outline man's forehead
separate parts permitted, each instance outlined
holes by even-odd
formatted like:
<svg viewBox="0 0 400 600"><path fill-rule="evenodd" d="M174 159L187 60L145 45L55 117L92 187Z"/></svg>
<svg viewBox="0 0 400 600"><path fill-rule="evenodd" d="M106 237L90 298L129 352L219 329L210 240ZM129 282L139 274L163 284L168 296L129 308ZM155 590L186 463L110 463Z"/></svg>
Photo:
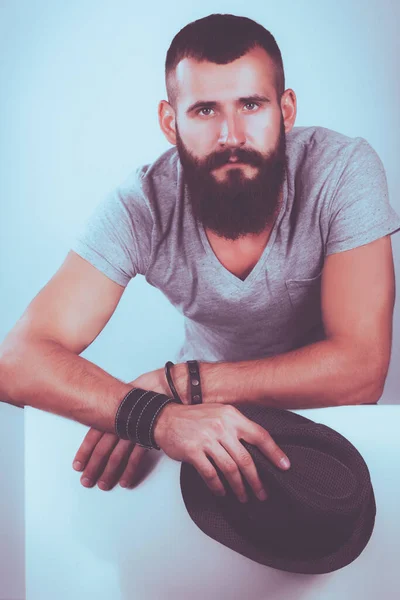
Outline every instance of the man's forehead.
<svg viewBox="0 0 400 600"><path fill-rule="evenodd" d="M275 78L274 63L263 49L254 49L238 59L226 64L218 64L206 60L200 61L193 58L184 58L178 63L175 73L176 82L179 92L180 102L189 103L199 99L210 100L221 100L247 95L256 91L266 94L274 94Z"/></svg>

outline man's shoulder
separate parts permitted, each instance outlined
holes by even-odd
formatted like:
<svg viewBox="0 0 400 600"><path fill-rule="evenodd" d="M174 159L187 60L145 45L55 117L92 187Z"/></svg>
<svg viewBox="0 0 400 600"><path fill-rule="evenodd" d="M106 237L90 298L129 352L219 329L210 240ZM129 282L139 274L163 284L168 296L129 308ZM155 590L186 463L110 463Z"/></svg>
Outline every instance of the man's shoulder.
<svg viewBox="0 0 400 600"><path fill-rule="evenodd" d="M357 149L364 151L370 149L368 142L364 138L358 137L352 137L336 131L320 126L312 126L308 127L294 127L290 132L286 134L286 152L289 163L294 171L305 171L311 176L312 173L323 172L341 171L347 161Z"/></svg>
<svg viewBox="0 0 400 600"><path fill-rule="evenodd" d="M286 138L288 149L295 149L301 147L311 150L316 149L320 151L325 149L330 150L337 151L338 147L347 148L361 139L349 136L334 130L320 126L299 126L293 127L290 132L286 134Z"/></svg>
<svg viewBox="0 0 400 600"><path fill-rule="evenodd" d="M168 223L169 215L175 206L179 187L180 167L177 150L173 146L157 157L154 161L145 163L132 169L117 187L117 195L134 221L139 213L146 222L150 231L155 222L158 228L162 228L164 223Z"/></svg>
<svg viewBox="0 0 400 600"><path fill-rule="evenodd" d="M153 161L135 167L131 170L128 173L118 186L118 190L127 200L136 204L144 203L149 206L158 202L160 194L162 194L164 203L168 191L175 192L178 182L179 171L177 149L174 147L168 149L160 155Z"/></svg>
<svg viewBox="0 0 400 600"><path fill-rule="evenodd" d="M163 179L164 183L166 179L177 180L177 172L178 154L176 148L174 147L168 149L155 159L154 161L142 164L131 169L120 183L119 188L128 192L130 190L134 191L142 187L142 184L148 180L152 180Z"/></svg>
<svg viewBox="0 0 400 600"><path fill-rule="evenodd" d="M155 180L162 179L165 185L165 180L177 181L178 173L178 153L175 146L166 150L153 161L145 164L136 169L136 176L140 179L150 179Z"/></svg>

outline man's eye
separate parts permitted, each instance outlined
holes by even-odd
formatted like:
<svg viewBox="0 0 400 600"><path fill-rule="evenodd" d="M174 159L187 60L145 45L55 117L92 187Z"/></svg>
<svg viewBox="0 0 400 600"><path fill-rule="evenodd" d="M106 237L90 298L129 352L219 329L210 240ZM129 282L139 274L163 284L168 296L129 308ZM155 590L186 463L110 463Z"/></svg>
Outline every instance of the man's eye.
<svg viewBox="0 0 400 600"><path fill-rule="evenodd" d="M245 106L254 105L252 106L258 107L259 105L257 103L253 102L249 102L245 104ZM250 112L252 112L251 110Z"/></svg>
<svg viewBox="0 0 400 600"><path fill-rule="evenodd" d="M199 114L203 111L207 111L207 110L209 111L213 109L209 108L205 107L206 108L202 108L197 111L197 114ZM209 115L204 115L207 116Z"/></svg>

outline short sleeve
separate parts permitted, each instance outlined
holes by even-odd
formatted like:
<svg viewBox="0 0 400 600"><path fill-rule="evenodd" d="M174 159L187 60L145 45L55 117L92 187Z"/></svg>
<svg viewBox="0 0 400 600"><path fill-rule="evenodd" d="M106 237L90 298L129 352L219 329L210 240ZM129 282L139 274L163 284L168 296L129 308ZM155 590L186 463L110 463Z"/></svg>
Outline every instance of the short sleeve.
<svg viewBox="0 0 400 600"><path fill-rule="evenodd" d="M84 223L80 230L73 238L71 249L98 269L113 281L125 287L136 274L145 274L150 254L152 227L152 221L151 214L141 191L139 170L136 170L119 186L107 194Z"/></svg>
<svg viewBox="0 0 400 600"><path fill-rule="evenodd" d="M400 230L400 218L389 202L387 180L383 164L376 152L364 138L355 138L355 142L350 149L344 168L340 176L330 205L329 216L329 231L326 246L325 255L348 250L371 242L381 237L392 234Z"/></svg>

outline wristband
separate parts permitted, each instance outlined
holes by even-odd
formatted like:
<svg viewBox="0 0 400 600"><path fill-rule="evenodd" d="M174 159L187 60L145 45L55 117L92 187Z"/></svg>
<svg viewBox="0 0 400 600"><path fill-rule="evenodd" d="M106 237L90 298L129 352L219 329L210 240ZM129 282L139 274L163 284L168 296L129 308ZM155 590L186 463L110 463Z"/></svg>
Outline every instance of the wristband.
<svg viewBox="0 0 400 600"><path fill-rule="evenodd" d="M199 365L197 360L186 360L188 366L190 386L191 398L191 404L198 404L202 403L202 396L200 378Z"/></svg>
<svg viewBox="0 0 400 600"><path fill-rule="evenodd" d="M132 388L126 395L121 402L116 413L115 422L115 434L122 439L129 440L140 446L149 449L155 449L160 450L154 439L154 429L157 417L163 408L169 403L177 401L164 394L138 388Z"/></svg>
<svg viewBox="0 0 400 600"><path fill-rule="evenodd" d="M171 376L170 369L174 364L172 361L167 361L165 364L165 372L166 378L172 393L176 401L180 402L181 403L182 402L176 389Z"/></svg>

